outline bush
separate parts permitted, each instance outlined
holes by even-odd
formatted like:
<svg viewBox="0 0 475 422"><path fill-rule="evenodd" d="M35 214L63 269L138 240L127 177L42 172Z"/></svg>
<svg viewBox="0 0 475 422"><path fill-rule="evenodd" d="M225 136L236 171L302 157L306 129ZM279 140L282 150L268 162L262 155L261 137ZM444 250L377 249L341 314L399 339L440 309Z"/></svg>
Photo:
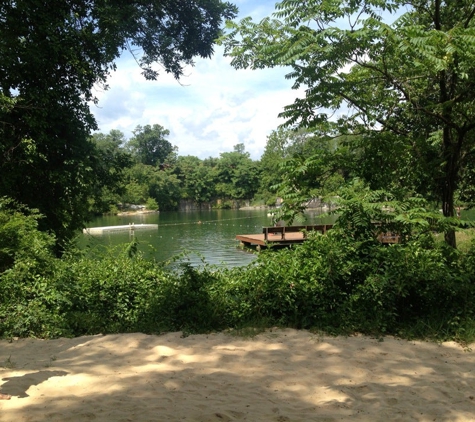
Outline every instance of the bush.
<svg viewBox="0 0 475 422"><path fill-rule="evenodd" d="M225 286L226 294L229 298L228 308L231 315L229 319L238 325L247 322L264 320L273 325L288 325L300 328L307 328L320 323L325 324L325 320L332 318L331 312L340 301L342 293L336 289L326 288L325 284L329 279L329 272L328 265L334 265L328 260L321 259L321 252L327 249L327 245L331 243L327 237L319 235L306 242L305 244L294 249L287 249L276 252L266 251L260 254L256 263L249 265L246 270L236 269L230 272L230 276L234 280ZM336 265L345 264L338 259ZM326 256L331 260L336 257Z"/></svg>
<svg viewBox="0 0 475 422"><path fill-rule="evenodd" d="M448 259L444 248L427 239L414 239L406 244L384 245L370 241L357 243L348 239L339 229L330 231L327 235L315 234L308 241L292 250L261 253L256 263L249 266L245 271L239 270L231 271L233 280L224 286L228 300L229 321L237 325L253 321L267 320L267 324L289 326L300 328L316 328L329 332L389 333L410 335L423 320L427 328L425 335L447 337L455 337L460 321L473 320L475 261L473 253L459 256L457 260ZM439 333L434 333L430 326L439 326ZM424 335L421 330L417 335Z"/></svg>
<svg viewBox="0 0 475 422"><path fill-rule="evenodd" d="M64 292L67 292L70 305L65 311L65 317L72 332L76 335L104 333L130 332L139 330L141 315L146 312L163 274L156 270L153 263L145 260L141 255L129 254L130 248L119 248L103 251L97 250L95 258L73 257L69 259L58 278Z"/></svg>
<svg viewBox="0 0 475 422"><path fill-rule="evenodd" d="M140 331L150 333L183 330L189 332L205 331L218 328L215 322L221 319L214 319L212 307L206 287L209 279L207 274L185 265L183 272L175 273L145 259L140 255L130 257L122 250L117 257L117 251L107 251L98 261L84 258L77 261L72 261L64 275L65 279L73 279L74 289L69 288L71 305L68 314L69 325L76 335L100 333L111 333Z"/></svg>
<svg viewBox="0 0 475 422"><path fill-rule="evenodd" d="M38 231L38 220L43 217L36 211L17 204L13 201L6 198L0 198L0 274L13 267L16 263L21 261L30 263L30 265L47 265L51 258L55 240L54 236Z"/></svg>
<svg viewBox="0 0 475 422"><path fill-rule="evenodd" d="M154 198L150 197L149 197L146 202L145 206L147 210L154 210L154 211L159 209L159 206L157 202Z"/></svg>
<svg viewBox="0 0 475 422"><path fill-rule="evenodd" d="M191 267L188 263L182 263L180 271L169 275L167 282L162 284L153 299L149 308L147 325L159 331L182 331L190 333L206 332L226 328L225 312L222 303L219 298L219 274L207 266L200 269Z"/></svg>
<svg viewBox="0 0 475 422"><path fill-rule="evenodd" d="M69 333L60 314L65 300L63 293L56 284L55 277L56 270L60 264L60 260L54 256L53 251L55 240L53 236L38 230L38 220L42 217L35 211L18 205L7 199L1 199L0 204L0 336L54 336L63 335Z"/></svg>

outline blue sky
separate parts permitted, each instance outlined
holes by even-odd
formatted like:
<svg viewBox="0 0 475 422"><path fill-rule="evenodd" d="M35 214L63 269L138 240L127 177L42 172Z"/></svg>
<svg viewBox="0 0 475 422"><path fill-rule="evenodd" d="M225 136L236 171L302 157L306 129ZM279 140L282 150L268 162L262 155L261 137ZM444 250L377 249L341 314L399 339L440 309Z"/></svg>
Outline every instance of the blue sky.
<svg viewBox="0 0 475 422"><path fill-rule="evenodd" d="M232 151L234 144L243 143L253 159L259 159L265 147L267 136L284 121L277 117L285 105L292 104L298 93L291 89L292 82L283 78L288 70L282 68L253 71L247 70L236 70L230 66L230 58L224 58L222 47L216 47L214 56L207 60L197 59L195 67L187 69L180 83L163 72L157 81L146 81L133 58L126 52L117 63L117 70L108 81L109 91L95 91L99 104L91 107L102 133L107 133L112 129L121 130L128 139L137 125L159 124L170 131L169 141L178 147L178 155L194 155L201 158L216 157L223 152ZM240 10L238 20L249 15L258 20L274 12L275 1L233 0Z"/></svg>

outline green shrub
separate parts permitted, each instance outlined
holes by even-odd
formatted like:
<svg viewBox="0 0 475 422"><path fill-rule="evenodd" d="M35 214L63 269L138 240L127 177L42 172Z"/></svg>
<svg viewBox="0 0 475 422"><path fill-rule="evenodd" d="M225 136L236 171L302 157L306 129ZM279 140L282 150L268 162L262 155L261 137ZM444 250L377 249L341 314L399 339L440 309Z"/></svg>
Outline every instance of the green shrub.
<svg viewBox="0 0 475 422"><path fill-rule="evenodd" d="M159 331L181 331L193 333L222 329L226 327L223 314L223 308L216 293L217 279L214 272L208 267L200 268L194 268L188 263L182 263L180 271L169 275L167 282L162 284L153 299L148 314L148 325Z"/></svg>
<svg viewBox="0 0 475 422"><path fill-rule="evenodd" d="M139 330L141 315L146 312L158 285L163 281L164 275L155 267L155 263L145 260L141 254L134 255L134 244L128 247L116 248L102 251L98 249L94 258L82 256L70 258L59 277L63 290L67 292L70 305L66 312L66 317L70 328L75 335L102 333L130 332Z"/></svg>
<svg viewBox="0 0 475 422"><path fill-rule="evenodd" d="M419 335L423 335L421 320L427 328L426 334L434 336L433 326L439 327L441 337L458 335L460 327L473 321L473 307L475 271L474 249L462 254L444 244L436 243L432 234L433 227L449 227L453 222L426 210L421 199L388 202L388 193L368 191L365 195L345 197L340 208L338 222L327 235L311 234L305 243L292 249L261 253L258 259L245 270L236 270L227 276L231 281L224 285L228 299L229 320L235 322L266 320L270 324L309 328L314 327L332 332L403 333L410 335L416 326ZM382 245L375 239L378 231L394 230L402 234L402 244Z"/></svg>
<svg viewBox="0 0 475 422"><path fill-rule="evenodd" d="M70 293L69 299L71 306L67 313L68 323L75 335L100 333L127 332L140 331L150 333L182 330L188 332L200 332L223 328L222 319L215 310L211 300L209 287L213 279L213 274L205 269L200 270L184 264L178 273L145 259L141 254L131 254L125 249L104 251L98 259L84 258L71 260L63 275L64 285L69 285L64 289Z"/></svg>
<svg viewBox="0 0 475 422"><path fill-rule="evenodd" d="M38 230L38 220L43 217L36 211L17 204L7 198L0 198L0 274L13 267L16 262L27 261L31 264L47 266L52 256L52 252L55 241L53 236Z"/></svg>
<svg viewBox="0 0 475 422"><path fill-rule="evenodd" d="M35 211L18 205L7 199L1 199L0 204L0 336L53 336L64 335L68 333L61 312L65 299L63 293L58 287L55 280L55 273L61 261L53 255L55 240L53 236L38 230L38 220L42 217Z"/></svg>
<svg viewBox="0 0 475 422"><path fill-rule="evenodd" d="M157 202L154 198L150 197L149 197L146 202L145 206L147 210L154 210L154 211L159 209L159 206Z"/></svg>

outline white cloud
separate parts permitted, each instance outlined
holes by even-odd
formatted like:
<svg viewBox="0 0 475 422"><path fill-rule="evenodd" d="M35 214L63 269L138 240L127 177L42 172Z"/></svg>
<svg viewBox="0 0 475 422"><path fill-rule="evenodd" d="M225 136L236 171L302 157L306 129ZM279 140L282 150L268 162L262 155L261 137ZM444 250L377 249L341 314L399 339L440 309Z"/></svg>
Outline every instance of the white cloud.
<svg viewBox="0 0 475 422"><path fill-rule="evenodd" d="M236 70L231 67L229 58L223 57L223 48L217 47L214 57L207 60L197 59L195 67L188 69L179 84L172 76L162 73L156 81L146 81L141 74L141 70L129 53L125 53L117 63L117 70L108 81L109 91L96 91L99 102L98 107L92 106L101 132L106 133L113 129L122 130L128 139L137 125L159 124L170 131L169 141L178 147L180 155L195 155L201 158L210 156L217 157L222 152L231 151L235 144L244 143L246 149L254 159L259 159L264 149L267 136L284 121L277 117L285 105L291 104L297 95L291 88L291 82L283 78L287 70L279 68L253 71L247 70ZM265 2L256 8L254 0L242 0L236 2L241 9L240 18L250 14L258 20L274 11L274 2Z"/></svg>

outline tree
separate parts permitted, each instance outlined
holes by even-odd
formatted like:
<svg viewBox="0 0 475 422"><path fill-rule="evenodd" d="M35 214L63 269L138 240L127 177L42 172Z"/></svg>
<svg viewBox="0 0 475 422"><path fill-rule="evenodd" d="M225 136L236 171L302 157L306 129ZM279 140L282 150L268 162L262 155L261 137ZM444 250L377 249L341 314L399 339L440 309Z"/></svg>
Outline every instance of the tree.
<svg viewBox="0 0 475 422"><path fill-rule="evenodd" d="M150 196L158 203L160 210L169 211L177 210L180 198L180 183L175 175L168 171L155 171L154 176L151 180L149 190Z"/></svg>
<svg viewBox="0 0 475 422"><path fill-rule="evenodd" d="M125 137L123 133L118 130L111 130L107 135L100 133L93 134L92 139L96 147L95 162L94 168L96 177L91 200L93 203L92 210L95 214L109 212L114 206L120 202L120 196L124 193L125 187L125 171L132 166L132 159L130 155L124 148L125 142Z"/></svg>
<svg viewBox="0 0 475 422"><path fill-rule="evenodd" d="M143 127L139 125L134 131L134 137L127 143L128 147L137 161L143 164L155 166L159 166L164 164L166 160L176 149L169 141L165 139L170 133L168 130L157 124L152 125L154 126L147 125Z"/></svg>
<svg viewBox="0 0 475 422"><path fill-rule="evenodd" d="M288 124L323 130L330 134L358 137L368 143L378 145L381 139L391 139L383 153L389 156L394 153L393 146L400 144L407 153L406 168L411 169L409 163L417 158L426 162L417 168L431 173L430 194L440 201L445 216L454 217L454 195L475 140L475 69L473 65L475 54L475 7L472 1L447 2L440 0L428 1L336 0L310 0L305 2L285 0L276 5L277 10L273 19L267 18L256 24L248 18L230 26L231 33L223 39L227 53L233 56L232 64L237 68L261 68L285 65L293 69L287 76L295 80L294 87L306 86L305 97L299 98L281 114L288 119ZM446 233L446 242L455 247L455 232L449 229ZM397 12L398 16L393 23L385 23L385 18ZM347 115L332 116L342 108L346 109ZM401 179L402 188L411 189L415 186L405 186Z"/></svg>
<svg viewBox="0 0 475 422"><path fill-rule="evenodd" d="M177 160L173 171L179 180L182 188L181 197L185 199L190 199L199 204L210 201L216 196L215 187L215 181L213 175L213 167L208 166L201 160L197 157L193 156L180 156Z"/></svg>
<svg viewBox="0 0 475 422"><path fill-rule="evenodd" d="M128 204L145 204L146 200L150 197L150 186L155 175L158 171L158 169L152 166L141 164L143 163L137 163L126 171L126 180L125 191L121 196L121 202Z"/></svg>
<svg viewBox="0 0 475 422"><path fill-rule="evenodd" d="M75 231L83 226L89 212L87 199L95 178L94 159L94 145L89 139L91 131L98 128L89 108L89 103L95 101L94 87L101 86L105 88L108 76L115 67L115 61L126 48L135 56L147 79L155 79L158 75L154 64L158 63L164 70L178 78L182 75L184 66L192 64L195 56L210 57L223 20L235 17L236 7L220 0L199 0L191 2L167 0L132 1L128 0L74 0L66 2L58 0L28 0L0 1L0 165L0 195L7 195L40 211L46 217L39 222L42 229L54 231L59 244L72 237Z"/></svg>
<svg viewBox="0 0 475 422"><path fill-rule="evenodd" d="M139 204L145 204L149 198L153 198L157 203L160 209L165 211L177 209L179 198L180 200L180 183L176 176L169 170L161 170L154 166L138 163L126 171L127 182L125 188L125 192L122 196L122 201L126 203Z"/></svg>
<svg viewBox="0 0 475 422"><path fill-rule="evenodd" d="M217 193L225 197L236 199L252 199L259 187L259 177L260 169L258 163L253 161L250 157L249 153L245 152L244 144L238 144L234 146L234 151L230 152L221 153L216 167Z"/></svg>
<svg viewBox="0 0 475 422"><path fill-rule="evenodd" d="M317 155L319 160L324 166L318 173L318 180L312 182L315 188L321 188L326 185L327 180L339 174L340 170L337 166L334 157L329 154L336 148L334 140L328 137L320 136L306 129L294 130L281 127L273 132L268 136L265 149L261 158L260 195L269 199L269 203L275 203L275 199L277 192L277 186L290 176L289 172L294 173L292 166L303 168L297 162L303 163L309 160L315 161ZM328 193L324 188L319 191L313 191L314 195L322 195ZM304 178L308 178L306 172ZM279 196L283 193L279 191Z"/></svg>

